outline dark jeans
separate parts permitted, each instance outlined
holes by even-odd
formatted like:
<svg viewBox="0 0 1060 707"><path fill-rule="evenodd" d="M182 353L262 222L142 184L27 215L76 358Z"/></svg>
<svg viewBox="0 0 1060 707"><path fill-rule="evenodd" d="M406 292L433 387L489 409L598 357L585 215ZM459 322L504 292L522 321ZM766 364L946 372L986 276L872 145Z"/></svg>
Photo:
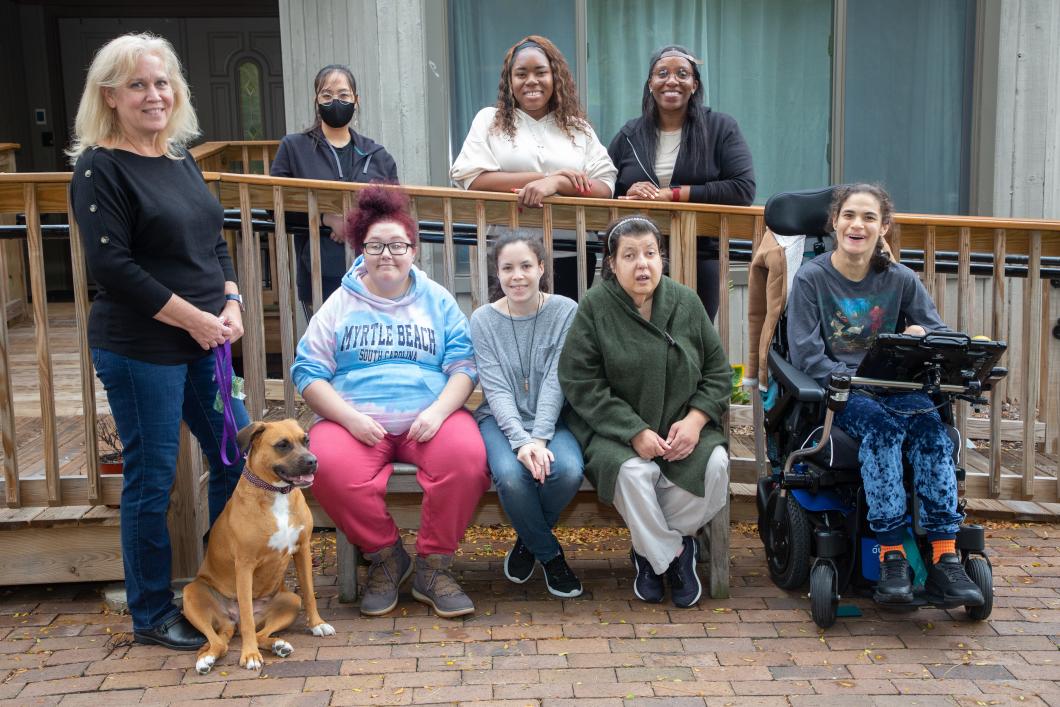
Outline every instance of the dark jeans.
<svg viewBox="0 0 1060 707"><path fill-rule="evenodd" d="M862 478L868 507L869 524L881 544L900 545L904 537L907 513L903 480L903 451L912 465L914 489L922 508L921 524L931 539L955 538L962 516L956 511L957 491L952 442L945 429L937 410L915 413L933 408L933 402L926 394L915 392L873 396L857 393L850 395L846 408L836 419L836 423L850 435L861 440L859 451Z"/></svg>
<svg viewBox="0 0 1060 707"><path fill-rule="evenodd" d="M92 348L93 364L103 384L124 450L124 482L121 500L121 536L127 598L135 630L150 630L177 613L171 589L171 549L166 517L175 476L181 420L185 421L197 439L210 465L209 508L211 525L223 509L239 479L243 465L241 456L232 467L224 467L219 456L224 418L212 408L218 390L214 377L214 358L208 354L188 365L161 365L144 362L98 348ZM242 401L231 400L238 428L250 422Z"/></svg>
<svg viewBox="0 0 1060 707"><path fill-rule="evenodd" d="M519 460L508 439L493 417L489 415L479 423L491 473L501 503L519 537L534 556L543 563L557 556L562 549L552 531L562 512L574 497L582 482L584 464L581 449L572 434L562 422L557 422L554 436L547 446L556 458L551 464L551 472L544 484L538 483Z"/></svg>

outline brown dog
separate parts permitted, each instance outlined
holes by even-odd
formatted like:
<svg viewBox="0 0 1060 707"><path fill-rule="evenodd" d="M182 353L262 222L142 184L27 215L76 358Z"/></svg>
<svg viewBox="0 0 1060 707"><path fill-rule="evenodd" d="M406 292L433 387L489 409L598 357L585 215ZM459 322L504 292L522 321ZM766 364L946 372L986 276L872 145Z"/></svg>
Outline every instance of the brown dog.
<svg viewBox="0 0 1060 707"><path fill-rule="evenodd" d="M238 621L242 644L240 666L255 671L264 663L258 646L269 642L272 634L291 625L304 603L309 629L316 636L334 635L334 629L319 616L313 588L310 546L313 520L300 488L310 486L317 466L316 457L308 451L308 436L297 422L291 419L273 423L255 422L238 431L237 443L247 456L244 473L228 503L212 527L206 556L195 580L184 589L183 614L208 640L197 654L196 671L207 675L217 660L226 653ZM284 575L293 555L303 599L286 589ZM275 638L270 646L275 656L286 657L294 650L288 642Z"/></svg>

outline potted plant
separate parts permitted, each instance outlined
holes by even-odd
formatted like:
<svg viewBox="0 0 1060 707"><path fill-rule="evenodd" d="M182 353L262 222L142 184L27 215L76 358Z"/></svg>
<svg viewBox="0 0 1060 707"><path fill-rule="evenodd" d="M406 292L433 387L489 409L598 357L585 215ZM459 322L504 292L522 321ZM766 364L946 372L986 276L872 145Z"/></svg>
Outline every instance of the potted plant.
<svg viewBox="0 0 1060 707"><path fill-rule="evenodd" d="M97 422L98 458L100 474L123 474L123 447L112 417L101 417Z"/></svg>

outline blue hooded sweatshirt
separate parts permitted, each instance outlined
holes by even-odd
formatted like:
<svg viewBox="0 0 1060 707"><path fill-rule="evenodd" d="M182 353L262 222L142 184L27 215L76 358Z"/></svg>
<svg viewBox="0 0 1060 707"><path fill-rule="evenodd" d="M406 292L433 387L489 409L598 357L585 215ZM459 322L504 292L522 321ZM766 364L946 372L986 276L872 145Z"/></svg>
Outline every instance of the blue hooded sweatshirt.
<svg viewBox="0 0 1060 707"><path fill-rule="evenodd" d="M371 417L392 434L406 433L417 415L436 400L452 375L463 372L475 383L477 375L468 321L451 294L414 265L410 270L411 285L405 294L393 300L374 295L363 285L366 269L361 255L342 279L342 286L331 295L312 318L298 346L291 374L299 393L316 380L327 380L343 399L359 411Z"/></svg>

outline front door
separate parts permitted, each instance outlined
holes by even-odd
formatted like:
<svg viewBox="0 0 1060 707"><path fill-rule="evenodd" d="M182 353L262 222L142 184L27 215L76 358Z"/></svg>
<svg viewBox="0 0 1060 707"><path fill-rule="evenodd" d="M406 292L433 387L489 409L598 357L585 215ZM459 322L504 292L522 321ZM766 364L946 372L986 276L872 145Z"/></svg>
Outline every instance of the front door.
<svg viewBox="0 0 1060 707"><path fill-rule="evenodd" d="M204 141L280 139L285 131L280 30L278 18L253 17L249 18L63 18L59 19L62 69L66 111L71 127L83 89L86 72L96 51L109 40L123 33L147 31L168 38L184 66Z"/></svg>

